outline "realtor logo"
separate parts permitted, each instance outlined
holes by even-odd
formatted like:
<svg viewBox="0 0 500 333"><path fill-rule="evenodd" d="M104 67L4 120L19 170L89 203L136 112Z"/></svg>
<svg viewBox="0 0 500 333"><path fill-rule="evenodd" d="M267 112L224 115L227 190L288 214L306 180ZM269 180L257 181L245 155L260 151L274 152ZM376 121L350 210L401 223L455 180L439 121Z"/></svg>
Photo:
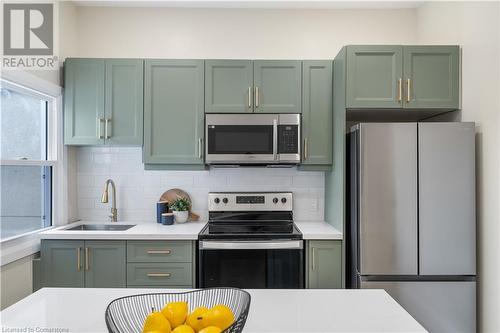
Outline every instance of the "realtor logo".
<svg viewBox="0 0 500 333"><path fill-rule="evenodd" d="M44 4L37 3L35 4L17 3L15 4L4 4L3 12L4 32L4 55L18 56L21 55L53 55L53 4L44 3Z"/></svg>

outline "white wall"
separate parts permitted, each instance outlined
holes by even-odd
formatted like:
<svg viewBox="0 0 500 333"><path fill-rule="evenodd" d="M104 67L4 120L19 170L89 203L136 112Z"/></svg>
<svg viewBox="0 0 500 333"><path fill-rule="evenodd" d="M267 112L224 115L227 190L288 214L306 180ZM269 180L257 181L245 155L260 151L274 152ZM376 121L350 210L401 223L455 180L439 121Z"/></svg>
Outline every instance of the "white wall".
<svg viewBox="0 0 500 333"><path fill-rule="evenodd" d="M423 44L458 44L462 46L462 121L476 121L477 131L477 189L478 261L479 297L478 319L481 331L496 332L500 331L500 255L500 216L499 212L500 202L499 190L500 186L499 171L500 139L500 2L483 3L477 2L465 2L463 3L429 3L421 6L418 10L417 22L419 42Z"/></svg>
<svg viewBox="0 0 500 333"><path fill-rule="evenodd" d="M416 41L416 11L412 9L396 10L272 10L250 9L201 9L77 7L77 53L72 56L93 57L195 58L213 58L270 59L274 58L291 59L333 59L344 44L411 43Z"/></svg>

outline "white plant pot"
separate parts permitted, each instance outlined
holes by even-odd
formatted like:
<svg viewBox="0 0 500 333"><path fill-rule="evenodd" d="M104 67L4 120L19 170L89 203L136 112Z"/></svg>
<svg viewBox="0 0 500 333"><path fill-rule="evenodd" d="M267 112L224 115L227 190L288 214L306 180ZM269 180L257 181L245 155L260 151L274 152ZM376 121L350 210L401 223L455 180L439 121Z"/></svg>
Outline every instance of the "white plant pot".
<svg viewBox="0 0 500 333"><path fill-rule="evenodd" d="M189 215L189 211L173 211L175 223L183 223L187 222Z"/></svg>

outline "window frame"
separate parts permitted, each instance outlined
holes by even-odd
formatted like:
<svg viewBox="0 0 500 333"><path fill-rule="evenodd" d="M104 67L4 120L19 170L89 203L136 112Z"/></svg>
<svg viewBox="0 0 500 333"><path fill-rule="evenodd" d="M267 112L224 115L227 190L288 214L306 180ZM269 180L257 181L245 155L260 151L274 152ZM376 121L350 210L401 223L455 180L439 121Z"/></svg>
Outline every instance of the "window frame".
<svg viewBox="0 0 500 333"><path fill-rule="evenodd" d="M2 74L0 81L0 86L9 89L35 97L40 98L47 101L46 154L46 160L22 160L0 159L0 166L48 166L52 167L51 184L51 203L50 207L51 221L51 226L21 234L0 240L0 266L40 251L40 238L39 233L66 223L67 219L67 200L64 200L63 192L68 187L66 178L67 170L65 157L67 148L63 145L62 132L62 89L56 85L25 72L17 72L6 75Z"/></svg>

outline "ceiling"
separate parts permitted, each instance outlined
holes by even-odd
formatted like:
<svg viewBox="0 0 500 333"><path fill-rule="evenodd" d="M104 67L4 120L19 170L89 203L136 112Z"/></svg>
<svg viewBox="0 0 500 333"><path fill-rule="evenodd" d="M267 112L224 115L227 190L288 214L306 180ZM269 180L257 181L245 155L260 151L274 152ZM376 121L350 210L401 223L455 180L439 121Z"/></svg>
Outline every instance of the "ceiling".
<svg viewBox="0 0 500 333"><path fill-rule="evenodd" d="M416 8L425 1L377 1L373 0L365 1L349 1L315 0L311 1L297 0L276 0L272 1L260 0L225 0L221 1L201 0L196 1L184 0L177 0L173 1L169 0L146 1L132 0L72 0L77 6L94 6L117 7L160 7L183 8L243 8L266 9L389 9Z"/></svg>

